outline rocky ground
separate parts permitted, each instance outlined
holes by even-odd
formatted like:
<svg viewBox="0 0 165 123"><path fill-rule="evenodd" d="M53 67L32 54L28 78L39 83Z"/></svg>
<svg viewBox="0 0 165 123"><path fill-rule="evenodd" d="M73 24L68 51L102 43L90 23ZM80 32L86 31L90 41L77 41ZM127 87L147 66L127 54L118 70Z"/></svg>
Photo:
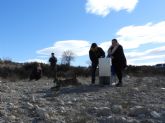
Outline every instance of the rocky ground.
<svg viewBox="0 0 165 123"><path fill-rule="evenodd" d="M90 85L89 79L85 78L78 78L82 85L76 87L72 86L62 88L57 92L50 89L53 85L52 80L44 78L38 81L34 81L30 82L26 80L22 81L12 82L1 80L0 83L0 123L165 123L165 77L134 77L128 76L124 78L124 83L123 87L115 87L107 86L101 87L97 85Z"/></svg>

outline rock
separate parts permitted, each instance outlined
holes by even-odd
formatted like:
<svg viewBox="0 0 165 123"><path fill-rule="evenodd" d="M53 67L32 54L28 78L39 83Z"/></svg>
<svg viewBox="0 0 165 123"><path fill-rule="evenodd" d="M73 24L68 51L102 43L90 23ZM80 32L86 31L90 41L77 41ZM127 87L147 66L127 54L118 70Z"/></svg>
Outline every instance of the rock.
<svg viewBox="0 0 165 123"><path fill-rule="evenodd" d="M105 116L109 116L111 113L109 112L111 112L110 108L106 107L102 107L97 109L96 110L97 117Z"/></svg>
<svg viewBox="0 0 165 123"><path fill-rule="evenodd" d="M127 123L127 121L125 117L112 117L108 119L108 122L103 122L106 123Z"/></svg>
<svg viewBox="0 0 165 123"><path fill-rule="evenodd" d="M164 110L161 114L161 118L163 122L164 123L165 123L165 112Z"/></svg>
<svg viewBox="0 0 165 123"><path fill-rule="evenodd" d="M103 118L99 119L99 123L138 123L140 122L134 119L130 119L128 120L124 117L108 116L110 117L106 118Z"/></svg>
<svg viewBox="0 0 165 123"><path fill-rule="evenodd" d="M133 89L133 90L138 92L140 90L138 89L140 88L136 87L134 88Z"/></svg>
<svg viewBox="0 0 165 123"><path fill-rule="evenodd" d="M71 105L74 104L70 101L68 101L67 104Z"/></svg>
<svg viewBox="0 0 165 123"><path fill-rule="evenodd" d="M128 122L126 123L138 123L140 122L134 119L130 119L126 121Z"/></svg>
<svg viewBox="0 0 165 123"><path fill-rule="evenodd" d="M36 100L34 95L32 95L32 102L35 102Z"/></svg>
<svg viewBox="0 0 165 123"><path fill-rule="evenodd" d="M62 106L61 105L60 110L63 114L65 112L65 108L66 107Z"/></svg>
<svg viewBox="0 0 165 123"><path fill-rule="evenodd" d="M45 109L43 108L41 108L37 105L35 106L37 114L39 115L41 119L46 119L47 116L45 115L47 114Z"/></svg>
<svg viewBox="0 0 165 123"><path fill-rule="evenodd" d="M27 108L29 109L33 109L34 108L33 104L32 104L28 102L27 103Z"/></svg>
<svg viewBox="0 0 165 123"><path fill-rule="evenodd" d="M134 119L129 119L129 120L124 117L120 116L110 116L107 118L101 118L97 121L99 121L99 123L138 123L140 122Z"/></svg>
<svg viewBox="0 0 165 123"><path fill-rule="evenodd" d="M5 123L7 122L0 117L0 123Z"/></svg>
<svg viewBox="0 0 165 123"><path fill-rule="evenodd" d="M155 122L151 119L147 119L140 121L140 123L153 123Z"/></svg>
<svg viewBox="0 0 165 123"><path fill-rule="evenodd" d="M46 111L44 114L44 118L46 119L50 119L50 117L48 113Z"/></svg>
<svg viewBox="0 0 165 123"><path fill-rule="evenodd" d="M123 109L121 105L113 105L112 108L112 112L116 114L120 114L121 113Z"/></svg>
<svg viewBox="0 0 165 123"><path fill-rule="evenodd" d="M129 113L128 114L129 116L134 117L144 117L149 114L149 110L148 109L141 106L136 106L132 108L131 107Z"/></svg>
<svg viewBox="0 0 165 123"><path fill-rule="evenodd" d="M66 103L62 100L60 100L60 104L64 106L65 104Z"/></svg>
<svg viewBox="0 0 165 123"><path fill-rule="evenodd" d="M12 115L8 117L10 118L9 119L13 121L14 120L15 121L16 120L16 116Z"/></svg>
<svg viewBox="0 0 165 123"><path fill-rule="evenodd" d="M73 101L76 102L77 102L77 98L73 98Z"/></svg>
<svg viewBox="0 0 165 123"><path fill-rule="evenodd" d="M160 118L162 116L160 114L155 111L152 111L151 114L152 117L155 118Z"/></svg>

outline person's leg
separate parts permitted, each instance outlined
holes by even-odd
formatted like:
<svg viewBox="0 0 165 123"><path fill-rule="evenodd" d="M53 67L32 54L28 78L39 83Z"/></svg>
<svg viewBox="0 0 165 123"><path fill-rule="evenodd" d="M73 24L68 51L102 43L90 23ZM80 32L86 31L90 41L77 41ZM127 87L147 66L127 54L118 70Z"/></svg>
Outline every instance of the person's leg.
<svg viewBox="0 0 165 123"><path fill-rule="evenodd" d="M91 80L92 78L91 83L94 84L95 84L95 77L97 66L97 64L96 63L92 63L92 74L91 72L92 76Z"/></svg>
<svg viewBox="0 0 165 123"><path fill-rule="evenodd" d="M111 65L111 85L113 82L114 84L116 80L115 79L115 69L113 65Z"/></svg>
<svg viewBox="0 0 165 123"><path fill-rule="evenodd" d="M54 71L54 80L57 80L57 66L55 64Z"/></svg>
<svg viewBox="0 0 165 123"><path fill-rule="evenodd" d="M116 64L114 65L115 71L119 81L118 82L117 86L120 85L122 85L122 70L120 66L121 65Z"/></svg>

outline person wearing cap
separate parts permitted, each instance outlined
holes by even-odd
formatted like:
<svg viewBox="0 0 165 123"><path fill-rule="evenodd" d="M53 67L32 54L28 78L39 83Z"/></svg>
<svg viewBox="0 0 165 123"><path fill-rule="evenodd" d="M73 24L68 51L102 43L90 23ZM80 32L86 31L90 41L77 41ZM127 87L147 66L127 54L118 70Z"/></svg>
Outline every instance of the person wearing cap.
<svg viewBox="0 0 165 123"><path fill-rule="evenodd" d="M91 84L95 84L95 76L97 75L95 75L98 64L99 58L104 57L105 57L105 53L101 47L98 47L96 43L92 43L91 47L89 51L89 57L91 61L92 65L91 66Z"/></svg>
<svg viewBox="0 0 165 123"><path fill-rule="evenodd" d="M122 86L122 74L124 69L126 68L127 64L126 58L124 54L123 47L118 43L117 39L112 39L112 45L109 47L108 52L108 56L111 57L112 61L112 66L114 67L115 71L116 74L119 81L118 82L116 85L118 87Z"/></svg>
<svg viewBox="0 0 165 123"><path fill-rule="evenodd" d="M54 76L55 81L57 78L57 74L56 76L57 72L56 74L57 70L55 69L57 69L56 65L57 61L57 59L54 54L55 53L51 53L51 57L49 59L50 66L51 70L51 74L54 74L51 76Z"/></svg>

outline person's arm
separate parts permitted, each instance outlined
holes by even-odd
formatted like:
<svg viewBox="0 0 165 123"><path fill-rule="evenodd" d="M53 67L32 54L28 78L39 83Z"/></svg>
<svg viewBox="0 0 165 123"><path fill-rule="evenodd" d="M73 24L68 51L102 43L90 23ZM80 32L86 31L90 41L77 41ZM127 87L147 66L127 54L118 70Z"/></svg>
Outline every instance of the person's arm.
<svg viewBox="0 0 165 123"><path fill-rule="evenodd" d="M96 59L95 58L94 54L90 49L89 53L89 57L92 62Z"/></svg>
<svg viewBox="0 0 165 123"><path fill-rule="evenodd" d="M92 62L92 54L90 49L89 53L89 57Z"/></svg>
<svg viewBox="0 0 165 123"><path fill-rule="evenodd" d="M49 58L49 62L50 64L52 60L50 59L52 58Z"/></svg>
<svg viewBox="0 0 165 123"><path fill-rule="evenodd" d="M105 53L103 49L101 47L101 53L102 55L100 56L104 58L105 57Z"/></svg>
<svg viewBox="0 0 165 123"><path fill-rule="evenodd" d="M119 44L117 44L111 51L111 55L113 55L118 48L119 46Z"/></svg>
<svg viewBox="0 0 165 123"><path fill-rule="evenodd" d="M55 56L55 63L57 63L57 58Z"/></svg>

